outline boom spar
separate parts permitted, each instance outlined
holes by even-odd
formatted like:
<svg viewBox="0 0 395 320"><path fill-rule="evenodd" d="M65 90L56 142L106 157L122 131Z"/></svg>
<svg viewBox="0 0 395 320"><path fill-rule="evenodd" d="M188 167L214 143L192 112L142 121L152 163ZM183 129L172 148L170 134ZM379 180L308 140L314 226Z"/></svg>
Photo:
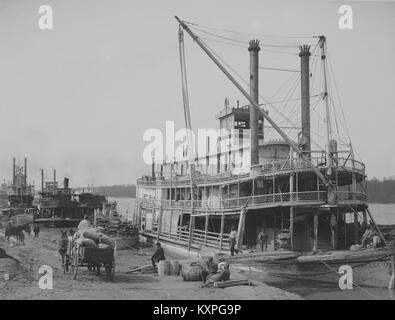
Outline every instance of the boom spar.
<svg viewBox="0 0 395 320"><path fill-rule="evenodd" d="M332 184L328 180L320 171L297 146L285 133L271 118L266 111L262 110L260 107L251 97L237 81L215 57L200 39L197 35L195 35L191 29L186 25L184 21L180 20L176 15L175 19L179 22L180 26L184 29L199 46L219 68L227 77L239 90L256 109L270 124L280 135L299 156L312 168L315 173L323 183L327 187L333 188Z"/></svg>

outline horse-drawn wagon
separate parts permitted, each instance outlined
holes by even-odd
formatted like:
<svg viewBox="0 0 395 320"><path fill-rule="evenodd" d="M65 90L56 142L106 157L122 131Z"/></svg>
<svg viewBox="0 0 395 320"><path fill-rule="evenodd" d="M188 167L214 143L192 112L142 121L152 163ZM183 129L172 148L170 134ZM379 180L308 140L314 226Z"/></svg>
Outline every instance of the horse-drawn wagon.
<svg viewBox="0 0 395 320"><path fill-rule="evenodd" d="M108 279L112 279L114 275L115 271L115 263L114 248L110 246L104 248L98 247L89 247L80 245L70 237L71 238L67 245L67 250L62 256L62 264L64 271L64 273L68 273L70 268L74 279L76 279L78 271L80 267L87 267L89 271L96 272L97 275L101 275L100 274L101 269L104 269Z"/></svg>
<svg viewBox="0 0 395 320"><path fill-rule="evenodd" d="M76 279L79 267L87 267L89 271L96 271L96 275L100 275L100 269L104 268L106 274L109 279L113 278L115 271L115 266L114 249L112 248L101 249L101 248L78 247L74 248L70 263L71 263L71 269L74 279Z"/></svg>

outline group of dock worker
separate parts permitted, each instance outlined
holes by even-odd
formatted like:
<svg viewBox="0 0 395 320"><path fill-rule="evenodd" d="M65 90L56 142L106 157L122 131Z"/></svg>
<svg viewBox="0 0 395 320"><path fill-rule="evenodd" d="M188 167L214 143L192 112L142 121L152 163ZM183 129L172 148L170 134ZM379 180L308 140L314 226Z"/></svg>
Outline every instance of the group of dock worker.
<svg viewBox="0 0 395 320"><path fill-rule="evenodd" d="M214 262L212 257L209 257L206 267L201 273L203 283L201 287L207 287L211 286L216 282L221 282L228 281L230 277L229 264L226 262L220 262L218 265Z"/></svg>
<svg viewBox="0 0 395 320"><path fill-rule="evenodd" d="M367 225L364 233L362 236L362 246L363 248L367 248L368 244L370 244L375 248L381 246L381 240L379 236L376 231L373 230L372 226L368 225Z"/></svg>

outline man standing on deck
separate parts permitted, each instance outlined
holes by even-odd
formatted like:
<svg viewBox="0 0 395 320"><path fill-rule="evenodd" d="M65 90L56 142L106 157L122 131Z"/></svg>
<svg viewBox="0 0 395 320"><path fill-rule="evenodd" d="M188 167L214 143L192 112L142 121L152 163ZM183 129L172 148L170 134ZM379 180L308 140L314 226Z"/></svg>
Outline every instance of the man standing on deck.
<svg viewBox="0 0 395 320"><path fill-rule="evenodd" d="M264 247L266 252L267 250L267 236L264 231L263 229L258 235L258 238L260 242L261 248L261 252L263 252L264 250L263 251Z"/></svg>
<svg viewBox="0 0 395 320"><path fill-rule="evenodd" d="M233 227L232 225L231 230L229 237L229 241L231 256L234 256L234 252L238 253L238 250L236 249L235 248L237 236L237 233L234 226Z"/></svg>

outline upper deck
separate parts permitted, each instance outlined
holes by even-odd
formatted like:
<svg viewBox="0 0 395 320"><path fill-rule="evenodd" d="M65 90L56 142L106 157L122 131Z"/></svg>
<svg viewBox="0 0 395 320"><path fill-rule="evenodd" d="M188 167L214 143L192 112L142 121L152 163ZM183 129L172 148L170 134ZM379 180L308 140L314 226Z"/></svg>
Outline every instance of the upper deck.
<svg viewBox="0 0 395 320"><path fill-rule="evenodd" d="M329 168L326 164L326 159L324 153L319 156L310 157L311 165L299 158L273 161L263 161L258 165L250 167L249 170L238 170L237 168L222 172L214 172L214 166L197 164L195 168L195 172L193 176L193 184L199 186L205 186L230 183L236 181L246 181L254 178L265 177L270 177L278 175L287 175L299 172L313 172L312 164L324 172ZM137 180L137 185L142 186L163 188L164 187L188 186L191 182L190 167L184 175L179 175L176 171L168 175L163 175L158 179L153 180L148 178L141 178ZM339 175L346 174L354 174L358 176L358 180L362 180L366 177L365 170L365 166L361 161L353 160L348 156L337 157L332 167Z"/></svg>

